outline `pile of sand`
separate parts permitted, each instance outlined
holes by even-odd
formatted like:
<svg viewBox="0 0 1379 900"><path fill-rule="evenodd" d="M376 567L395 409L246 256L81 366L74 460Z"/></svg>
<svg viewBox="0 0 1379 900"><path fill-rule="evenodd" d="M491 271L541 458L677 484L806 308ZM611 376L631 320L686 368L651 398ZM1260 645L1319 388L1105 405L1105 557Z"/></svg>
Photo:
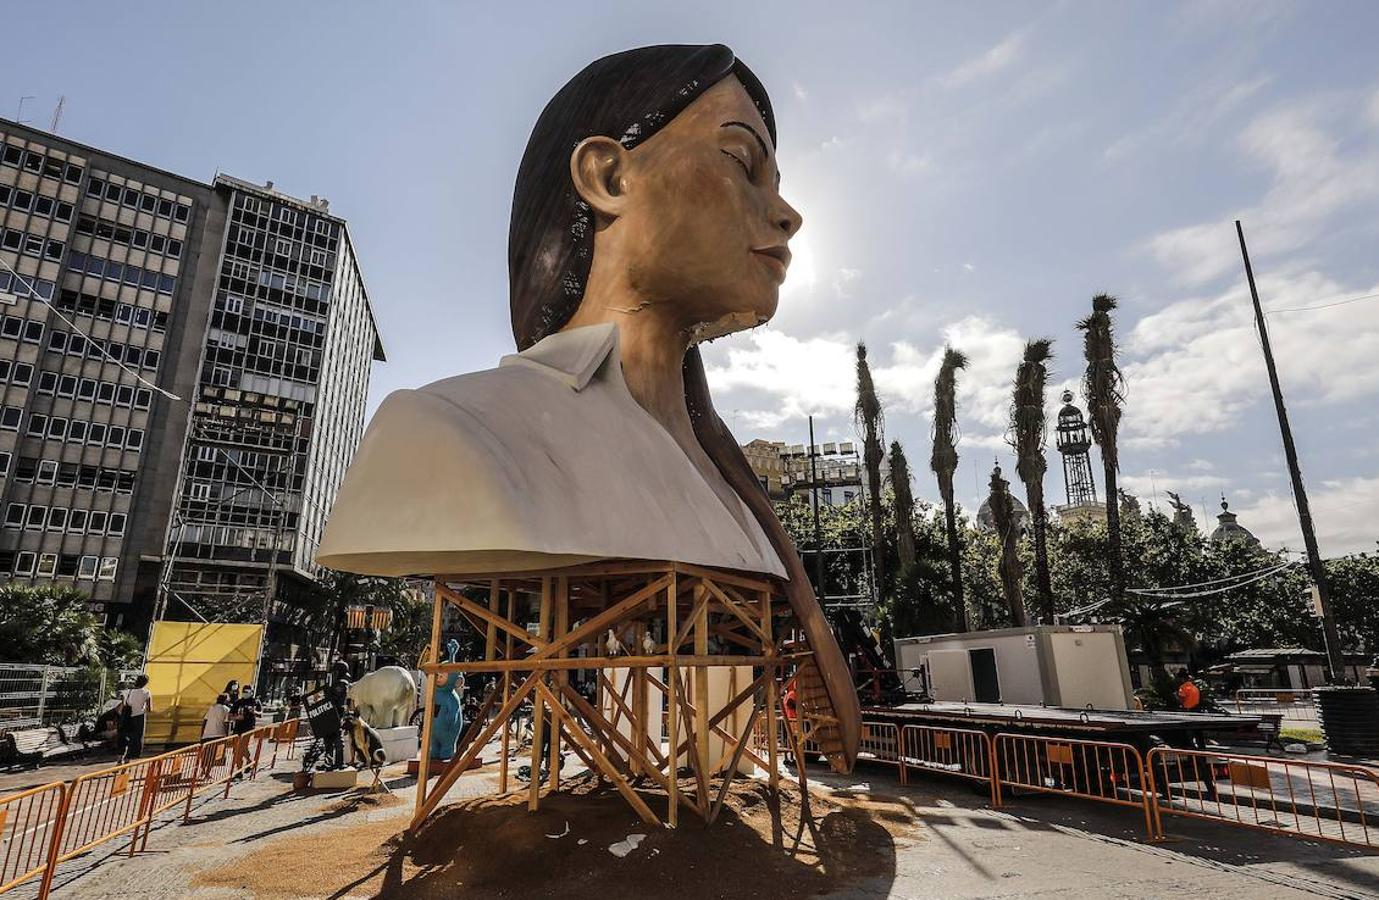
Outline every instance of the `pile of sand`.
<svg viewBox="0 0 1379 900"><path fill-rule="evenodd" d="M558 897L563 899L640 900L650 897L754 898L761 896L803 896L830 891L855 878L895 874L895 836L915 834L915 819L904 801L811 794L808 814L802 817L798 790L783 790L777 797L759 782L737 782L712 827L682 806L678 829L653 828L642 823L613 788L600 788L590 779L542 798L540 811L527 813L525 792L461 802L443 808L412 841L402 834L405 816L338 828L303 837L286 836L230 865L197 875L195 885L247 889L260 898L337 897ZM665 814L666 795L648 790L641 795L657 813ZM627 851L628 836L647 835L622 857L610 851L611 845Z"/></svg>

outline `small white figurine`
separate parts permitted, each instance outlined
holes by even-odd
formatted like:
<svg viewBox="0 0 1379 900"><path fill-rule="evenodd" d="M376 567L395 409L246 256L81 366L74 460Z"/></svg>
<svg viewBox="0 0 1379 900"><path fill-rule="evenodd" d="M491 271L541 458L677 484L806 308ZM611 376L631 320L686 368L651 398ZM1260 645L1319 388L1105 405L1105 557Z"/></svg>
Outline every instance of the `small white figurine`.
<svg viewBox="0 0 1379 900"><path fill-rule="evenodd" d="M610 628L607 632L606 639L606 648L609 656L616 656L623 652L624 648L622 644L618 638L614 629Z"/></svg>
<svg viewBox="0 0 1379 900"><path fill-rule="evenodd" d="M654 654L657 644L649 631L643 636L642 646L644 653L649 656Z"/></svg>

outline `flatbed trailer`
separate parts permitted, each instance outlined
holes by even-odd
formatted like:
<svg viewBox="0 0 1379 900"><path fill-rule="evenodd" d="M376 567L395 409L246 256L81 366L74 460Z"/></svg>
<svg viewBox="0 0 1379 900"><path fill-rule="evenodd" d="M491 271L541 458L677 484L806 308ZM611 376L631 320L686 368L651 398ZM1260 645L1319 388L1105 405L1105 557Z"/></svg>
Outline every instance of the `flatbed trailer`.
<svg viewBox="0 0 1379 900"><path fill-rule="evenodd" d="M1144 754L1158 744L1187 749L1204 747L1208 736L1255 735L1259 730L1263 717L1206 712L1079 709L1033 705L944 701L864 707L863 717L865 721L978 730L991 734L1006 733L1093 740L1129 744Z"/></svg>

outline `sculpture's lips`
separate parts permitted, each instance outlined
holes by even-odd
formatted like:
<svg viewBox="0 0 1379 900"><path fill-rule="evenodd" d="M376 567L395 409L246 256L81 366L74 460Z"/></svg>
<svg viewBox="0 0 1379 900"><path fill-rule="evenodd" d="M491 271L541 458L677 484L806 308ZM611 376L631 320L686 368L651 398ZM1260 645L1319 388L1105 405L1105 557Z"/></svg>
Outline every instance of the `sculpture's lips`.
<svg viewBox="0 0 1379 900"><path fill-rule="evenodd" d="M755 248L751 251L777 270L779 278L783 280L791 259L791 251L784 245L774 245L769 247Z"/></svg>

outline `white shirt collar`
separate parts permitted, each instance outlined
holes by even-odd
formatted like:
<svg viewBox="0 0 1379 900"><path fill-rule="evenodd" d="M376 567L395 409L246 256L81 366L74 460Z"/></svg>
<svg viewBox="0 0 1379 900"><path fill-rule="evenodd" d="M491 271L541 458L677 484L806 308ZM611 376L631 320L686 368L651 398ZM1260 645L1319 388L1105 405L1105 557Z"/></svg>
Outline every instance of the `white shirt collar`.
<svg viewBox="0 0 1379 900"><path fill-rule="evenodd" d="M506 355L500 361L500 367L516 365L529 366L556 376L576 391L583 390L611 353L615 353L618 342L618 329L610 322L563 331L550 335L521 353Z"/></svg>

